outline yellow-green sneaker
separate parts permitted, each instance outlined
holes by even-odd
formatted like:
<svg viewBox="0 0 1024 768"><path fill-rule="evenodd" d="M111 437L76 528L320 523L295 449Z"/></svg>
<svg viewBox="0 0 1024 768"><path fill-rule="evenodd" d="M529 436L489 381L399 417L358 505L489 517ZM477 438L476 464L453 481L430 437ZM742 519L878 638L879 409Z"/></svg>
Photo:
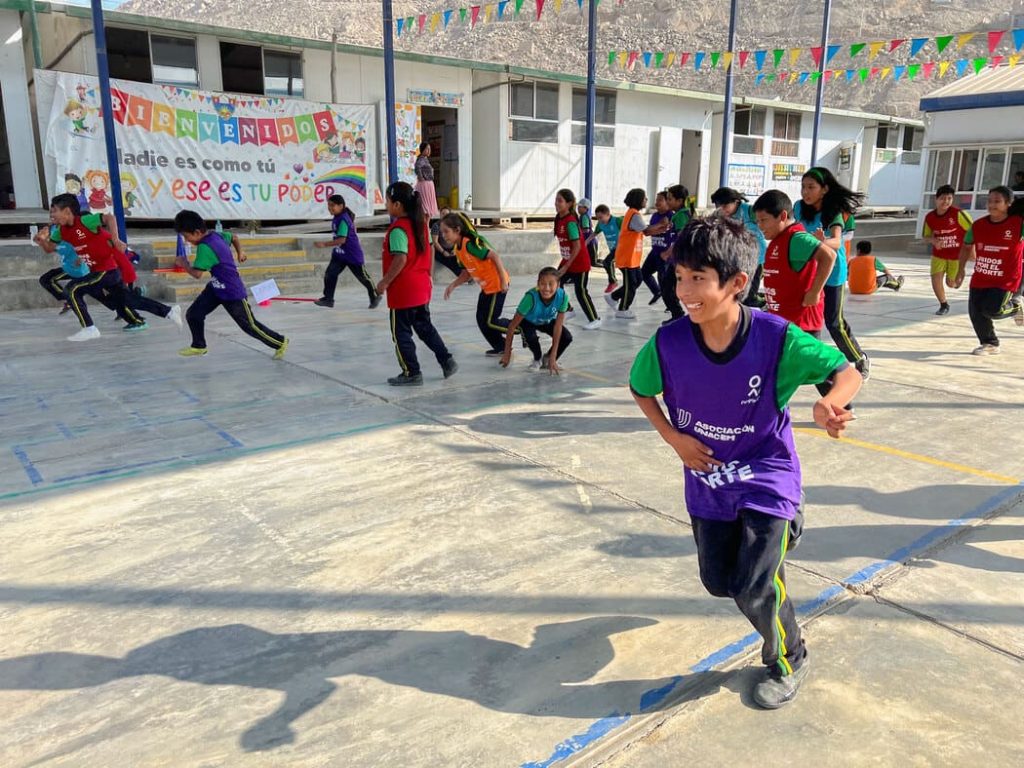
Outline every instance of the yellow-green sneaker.
<svg viewBox="0 0 1024 768"><path fill-rule="evenodd" d="M289 339L285 338L282 343L280 347L276 350L273 356L273 360L279 360L283 359L289 343Z"/></svg>
<svg viewBox="0 0 1024 768"><path fill-rule="evenodd" d="M178 355L186 357L207 355L207 348L198 348L190 346L179 350Z"/></svg>

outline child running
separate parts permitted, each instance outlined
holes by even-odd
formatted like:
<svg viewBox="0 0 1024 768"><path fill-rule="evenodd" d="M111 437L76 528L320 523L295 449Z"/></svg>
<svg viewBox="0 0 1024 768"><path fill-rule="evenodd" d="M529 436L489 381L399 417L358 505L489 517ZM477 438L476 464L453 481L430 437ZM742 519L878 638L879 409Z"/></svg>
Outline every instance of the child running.
<svg viewBox="0 0 1024 768"><path fill-rule="evenodd" d="M667 230L651 236L651 248L641 267L641 276L644 283L652 293L652 298L648 305L653 305L659 302L661 298L660 276L665 270L665 258L664 254L669 244L669 235ZM661 222L672 219L668 204L665 191L661 191L656 194L655 205L655 213L651 216L651 228L658 228Z"/></svg>
<svg viewBox="0 0 1024 768"><path fill-rule="evenodd" d="M901 289L905 281L904 277L894 275L883 262L872 255L872 242L863 239L856 244L856 257L849 262L849 280L851 293L870 292L866 290L858 290L857 286L868 286L872 291L883 288L897 292Z"/></svg>
<svg viewBox="0 0 1024 768"><path fill-rule="evenodd" d="M187 242L195 247L195 257L190 265L185 257L177 257L178 264L194 278L201 279L206 272L210 273L210 280L186 311L186 318L192 337L191 346L179 350L179 355L186 357L207 355L207 345L205 335L205 318L221 305L245 333L275 350L274 360L283 359L289 340L256 320L247 301L247 291L234 260L231 245L221 233L208 230L205 220L196 212L184 209L176 215L174 221L175 229Z"/></svg>
<svg viewBox="0 0 1024 768"><path fill-rule="evenodd" d="M1015 202L1011 188L1000 185L989 190L987 204L988 215L974 222L966 236L959 260L958 274L954 285L958 289L963 283L967 262L974 251L974 267L970 282L968 307L970 319L980 344L971 354L978 355L995 355L1000 353L1000 341L995 332L993 321L1013 317L1017 326L1024 326L1024 303L1020 295L1024 249L1024 201Z"/></svg>
<svg viewBox="0 0 1024 768"><path fill-rule="evenodd" d="M591 201L586 198L581 198L577 203L576 211L579 221L581 230L581 234L591 259L592 266L598 266L599 263L597 243L592 239L593 231L593 221L590 213L591 207Z"/></svg>
<svg viewBox="0 0 1024 768"><path fill-rule="evenodd" d="M615 252L615 265L623 273L623 284L610 294L606 294L605 299L611 307L616 308L616 319L636 320L636 314L630 309L637 290L642 282L641 264L643 256L643 235L661 234L669 230L669 224L666 220L655 226L648 226L640 212L647 207L648 198L645 191L639 187L629 191L623 201L627 208L627 212L623 218L621 230Z"/></svg>
<svg viewBox="0 0 1024 768"><path fill-rule="evenodd" d="M595 214L598 222L594 227L593 232L587 240L588 247L592 244L596 247L596 239L599 234L604 236L609 252L602 263L607 275L608 282L604 293L610 293L618 288L615 264L615 254L621 227L621 218L612 216L608 205L600 204L595 209Z"/></svg>
<svg viewBox="0 0 1024 768"><path fill-rule="evenodd" d="M716 207L717 213L739 220L753 236L758 246L758 266L751 279L751 283L746 297L742 302L747 306L759 308L763 305L759 295L763 273L763 267L767 245L767 241L757 224L756 217L752 207L744 194L732 188L726 187L721 187L712 194L711 201Z"/></svg>
<svg viewBox="0 0 1024 768"><path fill-rule="evenodd" d="M88 262L78 256L73 246L66 242L58 242L55 249L61 259L61 266L47 271L39 279L40 285L57 300L64 303L60 312L61 316L72 309L66 299L66 289L65 284L72 279L85 277L89 272ZM54 233L50 232L51 239Z"/></svg>
<svg viewBox="0 0 1024 768"><path fill-rule="evenodd" d="M452 212L449 208L440 208L440 215L441 219L430 221L430 231L434 260L449 270L457 277L461 274L463 268L456 257L452 246L440 236L440 221Z"/></svg>
<svg viewBox="0 0 1024 768"><path fill-rule="evenodd" d="M381 298L376 292L372 281L365 268L365 258L357 233L353 213L347 208L343 195L335 194L328 198L328 210L333 217L331 228L333 240L314 242L314 246L318 248L332 247L331 259L325 272L323 295L313 304L323 307L333 307L336 288L339 276L347 267L359 283L366 289L369 300L369 309L374 309L380 304Z"/></svg>
<svg viewBox="0 0 1024 768"><path fill-rule="evenodd" d="M844 315L847 274L847 254L844 243L844 214L853 215L864 196L843 187L828 168L814 167L804 173L801 183L801 199L794 207L794 216L811 234L837 253L837 258L825 286L824 322L835 344L867 381L870 374L870 361L861 347Z"/></svg>
<svg viewBox="0 0 1024 768"><path fill-rule="evenodd" d="M935 314L941 316L949 313L950 307L947 301L945 287L955 287L960 267L960 257L966 235L971 228L973 221L969 213L961 210L953 205L955 190L951 185L945 184L936 189L935 208L926 215L924 220L923 237L930 241L932 252L930 267L931 283L933 291L939 303L939 307Z"/></svg>
<svg viewBox="0 0 1024 768"><path fill-rule="evenodd" d="M104 228L104 219L98 214L81 215L77 198L73 194L66 193L55 196L51 201L50 214L53 227L38 231L34 241L47 253L54 253L61 242L69 243L74 249L79 259L88 265L89 271L85 276L72 278L65 287L65 295L82 328L67 339L76 342L99 338L101 334L93 322L85 302L85 296L89 295L115 311L118 315L134 325L144 323L126 303L125 288L118 268L116 254L121 243L113 233L117 230Z"/></svg>
<svg viewBox="0 0 1024 768"><path fill-rule="evenodd" d="M526 344L533 354L533 359L529 366L530 370L547 369L554 376L560 371L557 361L572 341L572 336L564 322L568 306L568 296L559 283L558 270L553 267L545 267L539 272L536 287L529 290L520 302L507 330L500 366L508 367L512 358L512 347L514 334L519 329ZM552 339L552 343L543 362L538 332L547 333Z"/></svg>
<svg viewBox="0 0 1024 768"><path fill-rule="evenodd" d="M669 187L666 191L666 199L669 209L672 214L670 228L666 236L666 248L662 255L665 263L660 282L661 286L661 297L671 317L665 323L679 318L685 314L676 293L676 273L671 259L674 251L674 243L679 234L689 222L694 213L694 209L688 202L690 196L687 188L680 184Z"/></svg>
<svg viewBox="0 0 1024 768"><path fill-rule="evenodd" d="M385 234L382 258L383 276L376 288L378 294L386 294L390 315L390 325L397 358L402 370L401 374L388 379L388 384L394 386L420 386L423 381L413 336L414 332L434 354L447 380L459 368L431 321L429 305L431 299L433 259L428 227L418 194L407 182L395 182L386 189L387 210L393 221Z"/></svg>
<svg viewBox="0 0 1024 768"><path fill-rule="evenodd" d="M851 416L841 405L853 398L862 381L840 353L804 333L783 318L752 310L740 304L757 261L755 241L739 222L722 216L694 220L679 236L674 257L679 295L690 317L660 328L638 354L630 372L630 388L641 411L683 462L685 501L696 541L701 582L712 596L731 598L761 636L764 673L753 689L753 699L761 708L778 709L793 700L808 673L807 651L786 586L784 561L801 501L802 476L787 403L799 386L832 378L836 384L813 408L814 422L837 438ZM663 396L665 410L656 398Z"/></svg>
<svg viewBox="0 0 1024 768"><path fill-rule="evenodd" d="M477 326L489 345L485 355L502 355L506 330L509 320L501 316L511 280L498 254L484 237L479 234L468 219L462 215L450 213L441 220L440 237L451 245L463 270L445 289L444 299L448 300L455 289L471 279L477 282L480 288L476 311Z"/></svg>
<svg viewBox="0 0 1024 768"><path fill-rule="evenodd" d="M570 189L561 189L556 193L555 200L556 216L554 224L554 234L559 244L561 263L556 271L563 285L571 283L575 286L575 294L587 320L583 330L595 330L601 327L602 322L597 313L589 292L589 277L592 264L590 253L585 244L581 225L575 210L575 195Z"/></svg>

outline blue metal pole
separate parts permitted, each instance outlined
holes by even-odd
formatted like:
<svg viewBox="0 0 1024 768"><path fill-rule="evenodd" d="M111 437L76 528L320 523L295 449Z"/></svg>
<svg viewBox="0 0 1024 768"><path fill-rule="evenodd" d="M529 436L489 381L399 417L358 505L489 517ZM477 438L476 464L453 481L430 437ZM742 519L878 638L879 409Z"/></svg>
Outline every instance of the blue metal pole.
<svg viewBox="0 0 1024 768"><path fill-rule="evenodd" d="M726 75L726 83L723 116L723 131L720 164L719 185L725 187L728 183L728 163L731 147L731 141L733 126L732 104L733 100L733 67L731 63ZM736 42L736 29L738 0L731 0L727 50L731 52L735 52Z"/></svg>
<svg viewBox="0 0 1024 768"><path fill-rule="evenodd" d="M817 85L810 164L814 167L817 163L819 135L824 94L824 71L826 64L830 26L831 0L824 0L823 21L821 43L822 52Z"/></svg>
<svg viewBox="0 0 1024 768"><path fill-rule="evenodd" d="M101 0L91 0L92 17L96 49L97 67L108 168L110 176L110 190L119 237L122 241L126 241L126 232L115 130L105 32L104 18Z"/></svg>
<svg viewBox="0 0 1024 768"><path fill-rule="evenodd" d="M398 174L397 142L395 108L394 61L393 26L393 17L392 0L383 0L383 41L386 109L385 116L387 123L387 171L389 184L399 181Z"/></svg>
<svg viewBox="0 0 1024 768"><path fill-rule="evenodd" d="M587 87L585 153L584 160L584 197L592 198L593 192L593 167L594 131L596 112L596 56L597 34L597 0L589 0L588 15Z"/></svg>

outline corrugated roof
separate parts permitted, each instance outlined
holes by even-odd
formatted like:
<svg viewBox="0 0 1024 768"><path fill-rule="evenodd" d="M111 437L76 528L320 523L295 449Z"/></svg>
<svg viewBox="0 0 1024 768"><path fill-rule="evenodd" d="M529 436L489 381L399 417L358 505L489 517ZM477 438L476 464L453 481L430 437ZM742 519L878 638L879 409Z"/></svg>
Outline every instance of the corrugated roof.
<svg viewBox="0 0 1024 768"><path fill-rule="evenodd" d="M989 68L976 75L961 78L935 91L920 100L920 109L925 112L971 109L990 107L1024 105L1024 66L1012 67L1003 66L996 68Z"/></svg>

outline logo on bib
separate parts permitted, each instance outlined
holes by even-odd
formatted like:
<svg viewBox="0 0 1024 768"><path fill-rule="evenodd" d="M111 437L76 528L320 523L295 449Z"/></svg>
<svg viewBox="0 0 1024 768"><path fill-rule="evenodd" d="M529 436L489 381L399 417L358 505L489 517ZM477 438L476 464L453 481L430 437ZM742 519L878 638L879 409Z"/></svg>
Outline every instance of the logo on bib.
<svg viewBox="0 0 1024 768"><path fill-rule="evenodd" d="M690 412L683 409L677 409L677 415L676 420L677 428L684 429L689 426L692 420L692 415Z"/></svg>
<svg viewBox="0 0 1024 768"><path fill-rule="evenodd" d="M754 404L760 399L762 384L762 376L755 374L748 381L748 392L746 398L741 403L741 405L747 405Z"/></svg>

